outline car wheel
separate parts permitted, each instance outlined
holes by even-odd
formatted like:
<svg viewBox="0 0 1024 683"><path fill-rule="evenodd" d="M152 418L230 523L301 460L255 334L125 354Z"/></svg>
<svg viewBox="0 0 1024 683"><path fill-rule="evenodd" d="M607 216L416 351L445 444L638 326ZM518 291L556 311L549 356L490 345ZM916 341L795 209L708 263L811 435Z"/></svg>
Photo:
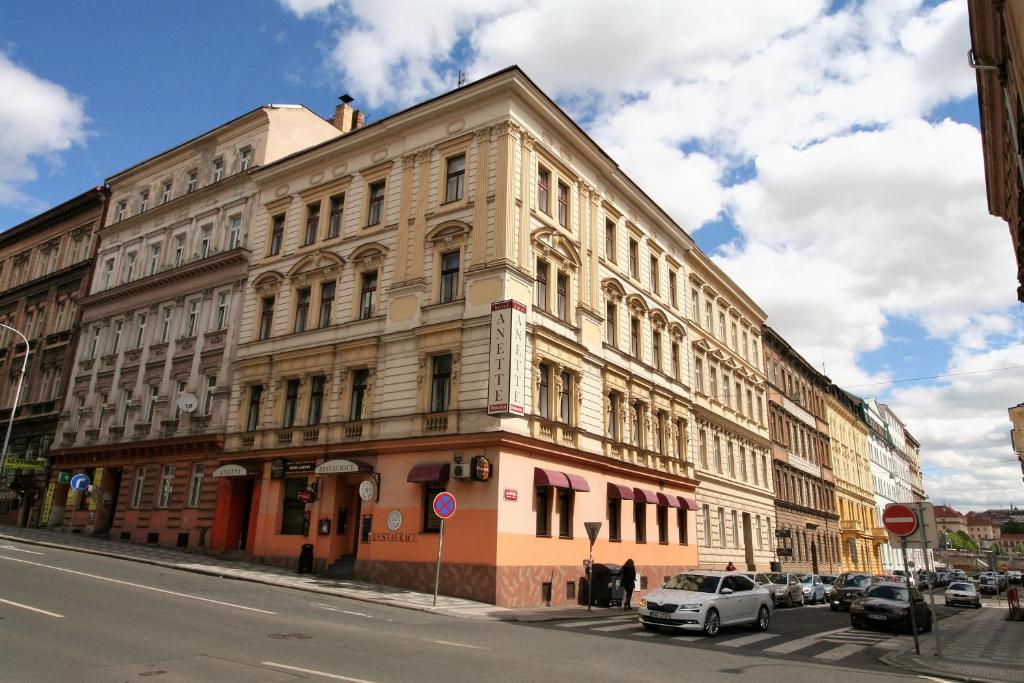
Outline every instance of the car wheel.
<svg viewBox="0 0 1024 683"><path fill-rule="evenodd" d="M854 629L864 629L864 625L862 622L855 620L851 620L851 627Z"/></svg>
<svg viewBox="0 0 1024 683"><path fill-rule="evenodd" d="M792 608L794 604L793 598L791 593L787 593L787 595L784 603L785 607L790 608Z"/></svg>
<svg viewBox="0 0 1024 683"><path fill-rule="evenodd" d="M718 611L714 608L710 608L706 616L703 631L704 635L711 637L716 636L720 629L720 617Z"/></svg>
<svg viewBox="0 0 1024 683"><path fill-rule="evenodd" d="M757 620L755 624L756 629L762 631L767 631L770 624L770 612L767 606L763 605L759 608Z"/></svg>

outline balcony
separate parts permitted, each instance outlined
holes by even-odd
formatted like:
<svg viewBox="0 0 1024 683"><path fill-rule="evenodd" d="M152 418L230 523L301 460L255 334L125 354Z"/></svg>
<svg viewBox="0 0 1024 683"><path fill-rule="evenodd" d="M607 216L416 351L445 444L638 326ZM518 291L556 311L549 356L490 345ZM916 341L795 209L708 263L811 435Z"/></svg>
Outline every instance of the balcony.
<svg viewBox="0 0 1024 683"><path fill-rule="evenodd" d="M532 433L534 437L565 446L574 448L577 446L579 429L573 426L559 422L541 419L533 419L531 427Z"/></svg>
<svg viewBox="0 0 1024 683"><path fill-rule="evenodd" d="M853 520L840 520L840 526L842 531L847 532L845 531L860 533L864 533L864 526L859 521Z"/></svg>
<svg viewBox="0 0 1024 683"><path fill-rule="evenodd" d="M133 429L134 435L137 437L143 437L148 435L151 429L151 424L147 422L138 422L134 424Z"/></svg>
<svg viewBox="0 0 1024 683"><path fill-rule="evenodd" d="M162 437L171 437L175 435L178 430L179 425L179 421L176 417L171 419L166 419L161 421L161 428L160 432Z"/></svg>
<svg viewBox="0 0 1024 683"><path fill-rule="evenodd" d="M424 431L430 433L447 433L449 426L449 416L446 414L441 414L437 415L429 415L424 418Z"/></svg>
<svg viewBox="0 0 1024 683"><path fill-rule="evenodd" d="M351 423L344 424L342 434L344 439L350 441L356 441L362 439L364 431L364 422L349 422Z"/></svg>
<svg viewBox="0 0 1024 683"><path fill-rule="evenodd" d="M302 445L310 445L319 443L321 430L317 427L313 427L302 430Z"/></svg>
<svg viewBox="0 0 1024 683"><path fill-rule="evenodd" d="M124 436L125 430L125 425L120 424L118 425L110 425L108 428L108 436L112 439L120 439Z"/></svg>

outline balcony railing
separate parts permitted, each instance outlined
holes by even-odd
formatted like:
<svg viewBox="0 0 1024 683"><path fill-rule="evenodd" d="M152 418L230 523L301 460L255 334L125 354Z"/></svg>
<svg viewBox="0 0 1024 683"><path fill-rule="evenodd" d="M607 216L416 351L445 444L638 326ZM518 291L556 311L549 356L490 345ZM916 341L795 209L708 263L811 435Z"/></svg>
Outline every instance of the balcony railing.
<svg viewBox="0 0 1024 683"><path fill-rule="evenodd" d="M864 526L859 521L853 520L841 520L840 522L841 530L845 531L849 531L864 532Z"/></svg>

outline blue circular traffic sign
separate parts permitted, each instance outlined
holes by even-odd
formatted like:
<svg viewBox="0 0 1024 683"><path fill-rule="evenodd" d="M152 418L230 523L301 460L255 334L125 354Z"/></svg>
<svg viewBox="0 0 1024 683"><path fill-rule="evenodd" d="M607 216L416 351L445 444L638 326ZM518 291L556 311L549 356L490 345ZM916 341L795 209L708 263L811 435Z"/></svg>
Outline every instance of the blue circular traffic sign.
<svg viewBox="0 0 1024 683"><path fill-rule="evenodd" d="M74 490L79 491L83 491L87 490L90 484L90 478L85 474L75 474L70 480L70 487Z"/></svg>
<svg viewBox="0 0 1024 683"><path fill-rule="evenodd" d="M436 515L443 520L453 516L457 507L454 495L446 491L437 494L433 500L433 509Z"/></svg>

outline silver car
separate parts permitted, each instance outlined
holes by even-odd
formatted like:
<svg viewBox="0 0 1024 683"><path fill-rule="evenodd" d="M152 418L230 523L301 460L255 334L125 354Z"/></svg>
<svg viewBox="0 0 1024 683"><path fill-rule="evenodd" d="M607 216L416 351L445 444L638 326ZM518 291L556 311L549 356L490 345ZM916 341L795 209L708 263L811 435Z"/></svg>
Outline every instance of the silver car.
<svg viewBox="0 0 1024 683"><path fill-rule="evenodd" d="M953 582L949 585L944 594L945 605L952 606L963 604L977 608L981 608L981 601L979 593L971 582L964 581L962 582Z"/></svg>
<svg viewBox="0 0 1024 683"><path fill-rule="evenodd" d="M825 601L825 585L818 574L801 574L799 578L805 603L812 605L816 603Z"/></svg>
<svg viewBox="0 0 1024 683"><path fill-rule="evenodd" d="M770 592L775 607L782 605L789 607L796 605L803 605L803 595L796 575L781 573L750 573L743 574Z"/></svg>
<svg viewBox="0 0 1024 683"><path fill-rule="evenodd" d="M700 631L709 636L715 636L723 625L748 624L762 631L768 630L772 606L772 596L743 574L717 571L693 571L678 574L639 602L639 618L644 629L654 631L663 629Z"/></svg>

